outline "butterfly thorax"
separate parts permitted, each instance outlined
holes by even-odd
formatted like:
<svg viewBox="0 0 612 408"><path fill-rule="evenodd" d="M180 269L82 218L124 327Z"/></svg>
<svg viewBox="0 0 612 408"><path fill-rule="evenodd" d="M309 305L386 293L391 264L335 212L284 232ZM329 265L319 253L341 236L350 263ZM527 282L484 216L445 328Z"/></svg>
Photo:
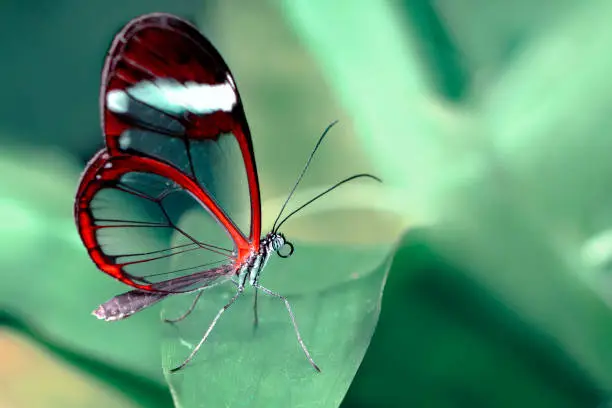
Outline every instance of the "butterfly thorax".
<svg viewBox="0 0 612 408"><path fill-rule="evenodd" d="M275 232L270 232L261 239L259 249L258 251L254 251L240 267L238 270L238 280L239 288L243 288L248 280L249 284L256 287L261 272L267 263L272 253L279 251L287 242L283 234Z"/></svg>

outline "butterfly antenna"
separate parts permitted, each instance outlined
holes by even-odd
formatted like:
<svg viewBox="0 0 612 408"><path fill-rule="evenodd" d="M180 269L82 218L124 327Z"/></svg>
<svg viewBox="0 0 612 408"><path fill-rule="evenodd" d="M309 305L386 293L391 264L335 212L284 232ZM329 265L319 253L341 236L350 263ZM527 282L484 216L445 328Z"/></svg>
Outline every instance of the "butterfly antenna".
<svg viewBox="0 0 612 408"><path fill-rule="evenodd" d="M345 179L340 181L335 184L311 199L290 213L278 224L277 229L278 230L284 222L288 220L290 217L298 212L315 201L337 188L346 183L359 178L370 178L377 181L382 183L381 179L373 175L364 173L351 176Z"/></svg>
<svg viewBox="0 0 612 408"><path fill-rule="evenodd" d="M286 206L291 198L306 172L316 152L323 140L326 136L331 128L339 121L335 120L329 125L327 127L322 134L319 139L311 153L302 171L294 185L292 189L284 203L272 227L272 231L277 231L278 229L276 225L280 218Z"/></svg>

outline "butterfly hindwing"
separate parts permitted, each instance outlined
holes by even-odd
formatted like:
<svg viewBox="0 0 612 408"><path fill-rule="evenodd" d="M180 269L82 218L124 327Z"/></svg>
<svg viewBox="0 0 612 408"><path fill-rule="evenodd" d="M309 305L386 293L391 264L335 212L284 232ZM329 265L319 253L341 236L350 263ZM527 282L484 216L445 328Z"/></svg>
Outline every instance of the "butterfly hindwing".
<svg viewBox="0 0 612 408"><path fill-rule="evenodd" d="M92 259L101 270L126 283L142 290L179 290L189 290L187 286L169 286L166 281L183 282L179 279L222 265L233 265L237 262L238 252L234 237L219 225L225 216L195 182L172 167L150 158L125 155L111 156L102 151L90 162L82 178L77 196L76 212L79 231ZM180 225L181 217L188 213L192 222L186 225Z"/></svg>

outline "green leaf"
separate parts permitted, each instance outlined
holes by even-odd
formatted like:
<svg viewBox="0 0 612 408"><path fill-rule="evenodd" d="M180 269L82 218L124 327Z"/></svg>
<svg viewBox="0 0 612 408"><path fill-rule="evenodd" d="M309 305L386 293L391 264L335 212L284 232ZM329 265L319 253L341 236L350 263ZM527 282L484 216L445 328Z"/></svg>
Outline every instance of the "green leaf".
<svg viewBox="0 0 612 408"><path fill-rule="evenodd" d="M262 273L261 285L288 297L305 344L323 372L318 374L308 362L299 346L290 318L283 301L260 293L258 298L259 326L254 330L252 305L254 292L249 288L222 316L206 342L192 361L182 371L166 374L177 406L188 408L197 406L258 407L289 405L294 406L333 407L341 402L366 351L378 319L382 292L389 265L389 245L373 244L349 245L338 243L320 244L305 242L286 234L295 246L295 254L288 260L273 257ZM192 314L178 325L168 327L163 362L165 369L174 368L184 360L198 342L217 312L237 292L233 283L226 283L206 290ZM164 314L169 317L179 316L188 308L194 295L187 295L166 301ZM199 223L197 213L193 213L180 221L192 228ZM345 224L342 230L350 232L351 226Z"/></svg>
<svg viewBox="0 0 612 408"><path fill-rule="evenodd" d="M550 329L565 319L568 331L590 348L595 345L596 331L604 330L608 316L596 302L588 302L585 291L566 291L562 299L556 299L555 305L537 296L527 301L532 309L548 309L547 318L552 323L544 326L530 317L533 313L525 313L483 284L482 280L474 278L474 271L455 263L457 257L448 255L432 231L416 230L405 235L394 258L382 305L383 311L373 340L360 370L343 404L347 407L370 406L447 408L452 407L488 407L511 408L519 406L549 408L569 408L600 407L599 403L607 399L605 392L580 365L581 356L571 355ZM559 287L567 283L551 274L544 278L553 293L561 293ZM516 286L528 284L526 277L509 275L507 281L516 283L510 289L516 292ZM583 353L602 355L601 351L584 349ZM546 291L537 286L536 292L545 295ZM538 276L532 272L532 282Z"/></svg>

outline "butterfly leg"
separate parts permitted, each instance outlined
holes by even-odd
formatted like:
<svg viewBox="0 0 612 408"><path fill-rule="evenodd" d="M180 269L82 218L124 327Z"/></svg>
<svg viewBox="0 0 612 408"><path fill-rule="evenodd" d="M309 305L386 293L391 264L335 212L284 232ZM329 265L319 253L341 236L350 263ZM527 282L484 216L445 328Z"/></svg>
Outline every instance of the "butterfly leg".
<svg viewBox="0 0 612 408"><path fill-rule="evenodd" d="M254 330L256 330L258 326L258 311L257 307L258 301L258 288L256 287L254 287L255 291L254 296L253 310L254 314L254 327L253 325Z"/></svg>
<svg viewBox="0 0 612 408"><path fill-rule="evenodd" d="M258 291L257 290L257 286L254 286L255 290L255 296L253 302L253 330L257 329L259 325L259 316L257 312L257 295ZM238 287L239 289L240 287L240 282L236 279L232 278L232 283Z"/></svg>
<svg viewBox="0 0 612 408"><path fill-rule="evenodd" d="M239 289L236 293L225 306L221 309L219 311L211 323L203 336L199 342L186 359L178 366L170 370L171 374L172 373L176 372L185 367L193 358L197 353L206 340L221 316L236 300L243 292L243 290L239 288Z"/></svg>
<svg viewBox="0 0 612 408"><path fill-rule="evenodd" d="M203 292L199 291L197 295L193 301L191 305L185 313L178 317L173 319L169 319L165 318L162 320L167 323L176 323L183 320L184 319L194 310L197 303Z"/></svg>
<svg viewBox="0 0 612 408"><path fill-rule="evenodd" d="M317 372L321 372L320 368L316 364L312 358L304 343L300 334L296 320L293 313L289 302L285 297L266 288L257 284L253 285L257 289L261 289L265 293L269 295L277 298L283 301L285 305L291 319L296 335L298 341L302 349L308 360L313 367Z"/></svg>

